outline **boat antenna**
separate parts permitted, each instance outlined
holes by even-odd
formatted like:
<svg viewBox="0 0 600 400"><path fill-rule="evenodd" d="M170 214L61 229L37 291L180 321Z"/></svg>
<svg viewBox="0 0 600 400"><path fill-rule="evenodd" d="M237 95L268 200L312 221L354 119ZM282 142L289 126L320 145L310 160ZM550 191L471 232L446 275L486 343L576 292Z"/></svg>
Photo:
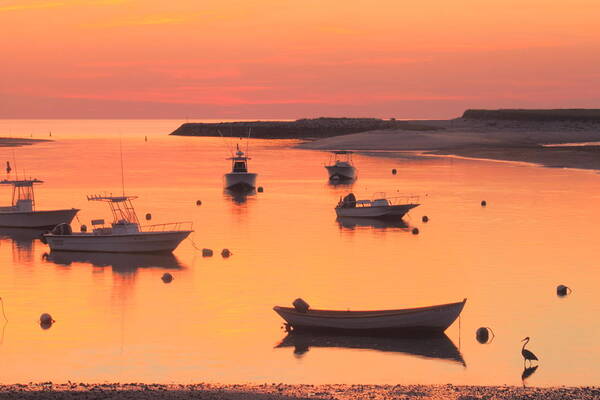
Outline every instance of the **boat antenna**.
<svg viewBox="0 0 600 400"><path fill-rule="evenodd" d="M246 152L246 156L248 156L249 141L251 133L251 127L249 127L247 141Z"/></svg>
<svg viewBox="0 0 600 400"><path fill-rule="evenodd" d="M231 157L234 157L233 151L231 147L227 142L225 139L225 138L222 133L218 128L217 131L223 140L224 143L226 147L230 152Z"/></svg>
<svg viewBox="0 0 600 400"><path fill-rule="evenodd" d="M122 186L122 192L123 198L125 195L125 190L124 175L123 160L122 141L122 137L121 132L119 136L120 154L121 176Z"/></svg>
<svg viewBox="0 0 600 400"><path fill-rule="evenodd" d="M13 152L13 164L15 172L15 180L18 180L18 173L16 161L16 157L14 149L13 148L12 154Z"/></svg>

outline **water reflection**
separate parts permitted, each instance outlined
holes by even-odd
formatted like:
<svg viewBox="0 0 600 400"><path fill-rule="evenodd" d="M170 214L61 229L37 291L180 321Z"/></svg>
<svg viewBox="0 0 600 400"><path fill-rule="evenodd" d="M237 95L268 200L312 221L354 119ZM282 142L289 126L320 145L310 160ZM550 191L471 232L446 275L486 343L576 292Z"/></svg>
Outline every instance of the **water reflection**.
<svg viewBox="0 0 600 400"><path fill-rule="evenodd" d="M30 265L33 261L33 252L35 248L35 242L45 230L20 228L0 228L0 240L5 240L11 243L12 248L13 262Z"/></svg>
<svg viewBox="0 0 600 400"><path fill-rule="evenodd" d="M302 333L292 332L287 335L275 348L294 347L294 355L303 356L311 347L328 348L365 349L386 352L397 352L423 358L445 360L459 363L466 367L466 364L459 350L446 334L424 337L396 337L376 336L370 337L342 335L323 335L311 333Z"/></svg>
<svg viewBox="0 0 600 400"><path fill-rule="evenodd" d="M525 369L523 371L521 377L523 387L527 386L525 384L526 379L527 379L532 375L535 373L539 366L537 364L536 366L523 368Z"/></svg>
<svg viewBox="0 0 600 400"><path fill-rule="evenodd" d="M248 199L248 197L252 197L256 194L256 190L247 188L240 188L236 189L224 189L224 193L225 197L231 199L233 203L238 204L245 204Z"/></svg>
<svg viewBox="0 0 600 400"><path fill-rule="evenodd" d="M129 274L133 274L140 268L152 268L180 270L185 268L177 258L172 254L141 254L77 252L66 252L54 251L43 255L43 259L48 262L63 266L69 266L73 263L85 263L90 264L94 267L111 267L113 272L124 275Z"/></svg>
<svg viewBox="0 0 600 400"><path fill-rule="evenodd" d="M354 230L362 228L371 228L383 230L391 228L402 230L408 232L410 227L403 219L384 219L368 218L346 217L338 217L337 220L338 224L342 230Z"/></svg>

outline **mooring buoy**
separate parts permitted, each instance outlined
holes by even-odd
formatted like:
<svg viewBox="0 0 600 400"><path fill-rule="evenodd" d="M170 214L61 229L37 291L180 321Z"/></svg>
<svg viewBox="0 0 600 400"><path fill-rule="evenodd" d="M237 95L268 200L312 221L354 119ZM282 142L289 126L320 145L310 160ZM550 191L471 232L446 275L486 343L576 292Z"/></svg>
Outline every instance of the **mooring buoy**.
<svg viewBox="0 0 600 400"><path fill-rule="evenodd" d="M559 297L563 297L571 293L573 291L568 287L567 286L560 284L562 285L558 285L556 289L557 294Z"/></svg>
<svg viewBox="0 0 600 400"><path fill-rule="evenodd" d="M146 220L148 220L148 221L152 219L152 217L151 213L147 213L145 216Z"/></svg>
<svg viewBox="0 0 600 400"><path fill-rule="evenodd" d="M397 174L397 170L394 168L395 169L391 169L393 170L391 171L393 175L396 175Z"/></svg>
<svg viewBox="0 0 600 400"><path fill-rule="evenodd" d="M202 201L201 200L197 200L196 203L197 207L198 206L202 205Z"/></svg>
<svg viewBox="0 0 600 400"><path fill-rule="evenodd" d="M164 283L169 283L173 280L173 276L169 273L164 273L161 278Z"/></svg>
<svg viewBox="0 0 600 400"><path fill-rule="evenodd" d="M481 206L483 207L487 206L487 204L486 200L482 200L481 202Z"/></svg>
<svg viewBox="0 0 600 400"><path fill-rule="evenodd" d="M492 341L495 336L491 328L485 327L481 327L477 329L476 334L476 338L479 343L484 344L491 343L490 338L490 332L492 335Z"/></svg>
<svg viewBox="0 0 600 400"><path fill-rule="evenodd" d="M418 235L419 233L419 229L415 227L416 228L413 228L411 232L412 232L413 235Z"/></svg>
<svg viewBox="0 0 600 400"><path fill-rule="evenodd" d="M259 193L263 193L264 190L262 186L259 186L257 190L258 190Z"/></svg>
<svg viewBox="0 0 600 400"><path fill-rule="evenodd" d="M428 215L427 217L426 215L422 217L422 222L426 222L425 223L429 221Z"/></svg>
<svg viewBox="0 0 600 400"><path fill-rule="evenodd" d="M221 255L223 258L227 258L231 256L232 254L230 250L226 248L222 250Z"/></svg>
<svg viewBox="0 0 600 400"><path fill-rule="evenodd" d="M206 248L202 249L202 256L205 257L212 257L213 255L213 250L211 249Z"/></svg>
<svg viewBox="0 0 600 400"><path fill-rule="evenodd" d="M83 232L87 232L87 226L84 224L83 223L80 227L80 231Z"/></svg>
<svg viewBox="0 0 600 400"><path fill-rule="evenodd" d="M51 315L47 313L43 313L40 317L40 325L42 328L43 329L49 329L55 321L53 319Z"/></svg>

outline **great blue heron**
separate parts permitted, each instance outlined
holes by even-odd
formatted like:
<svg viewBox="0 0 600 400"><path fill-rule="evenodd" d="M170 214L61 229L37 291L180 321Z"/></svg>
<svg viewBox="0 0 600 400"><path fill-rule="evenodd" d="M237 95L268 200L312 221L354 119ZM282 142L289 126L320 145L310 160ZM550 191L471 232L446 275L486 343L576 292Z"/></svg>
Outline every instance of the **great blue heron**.
<svg viewBox="0 0 600 400"><path fill-rule="evenodd" d="M535 354L525 348L525 347L531 339L527 336L526 338L522 340L524 342L521 353L524 358L524 364L527 360L531 362L533 360L539 361Z"/></svg>

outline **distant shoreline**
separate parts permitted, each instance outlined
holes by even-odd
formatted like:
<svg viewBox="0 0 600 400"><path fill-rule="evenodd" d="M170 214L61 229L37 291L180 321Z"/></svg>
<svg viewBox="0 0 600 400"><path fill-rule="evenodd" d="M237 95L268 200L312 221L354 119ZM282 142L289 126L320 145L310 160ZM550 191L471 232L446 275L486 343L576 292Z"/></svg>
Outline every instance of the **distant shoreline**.
<svg viewBox="0 0 600 400"><path fill-rule="evenodd" d="M343 400L360 399L376 399L383 400L399 398L424 400L493 398L500 400L513 400L526 398L533 400L568 400L572 399L585 400L597 399L600 395L600 387L576 387L526 388L511 386L468 386L440 385L352 385L336 384L332 385L244 384L221 385L217 384L144 384L140 383L122 384L117 383L91 384L80 383L56 384L48 382L10 385L0 385L0 399L84 399L91 400L111 398L142 399L178 399L187 398L210 399L245 400L297 400L309 398L318 400L331 399Z"/></svg>
<svg viewBox="0 0 600 400"><path fill-rule="evenodd" d="M43 142L50 142L53 140L39 139L17 138L0 137L0 147L15 147L26 146L35 144Z"/></svg>

